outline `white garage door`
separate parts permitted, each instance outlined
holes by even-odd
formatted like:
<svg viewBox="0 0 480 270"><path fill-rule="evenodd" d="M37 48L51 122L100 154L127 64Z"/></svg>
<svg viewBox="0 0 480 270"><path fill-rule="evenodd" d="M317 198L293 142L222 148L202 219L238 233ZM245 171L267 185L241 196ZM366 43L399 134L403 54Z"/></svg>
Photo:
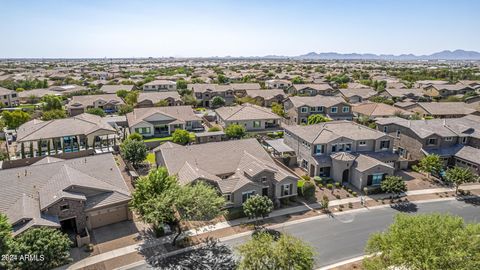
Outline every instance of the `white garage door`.
<svg viewBox="0 0 480 270"><path fill-rule="evenodd" d="M105 209L98 212L89 216L90 224L92 229L111 224L126 220L127 220L128 216L127 215L127 210L126 206L121 206L115 208Z"/></svg>

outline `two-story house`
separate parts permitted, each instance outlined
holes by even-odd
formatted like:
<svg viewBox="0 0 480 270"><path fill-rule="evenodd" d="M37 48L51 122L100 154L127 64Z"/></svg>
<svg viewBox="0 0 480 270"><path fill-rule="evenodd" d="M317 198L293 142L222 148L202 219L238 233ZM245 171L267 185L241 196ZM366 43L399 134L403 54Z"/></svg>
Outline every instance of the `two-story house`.
<svg viewBox="0 0 480 270"><path fill-rule="evenodd" d="M377 120L377 129L395 137L395 148L399 155L412 162L416 162L429 154L438 154L448 166L458 166L469 167L478 174L480 170L480 116L470 115L461 118L451 119L409 120L401 118L386 118Z"/></svg>
<svg viewBox="0 0 480 270"><path fill-rule="evenodd" d="M324 95L328 96L333 95L338 92L332 88L328 83L319 83L317 84L294 84L287 89L287 93L291 95L307 96Z"/></svg>
<svg viewBox="0 0 480 270"><path fill-rule="evenodd" d="M235 97L234 90L231 85L206 84L189 84L186 89L192 90L194 96L201 106L206 107L212 107L212 100L217 96L221 97L225 101L225 105L231 105L235 101Z"/></svg>
<svg viewBox="0 0 480 270"><path fill-rule="evenodd" d="M143 90L146 91L177 91L176 84L174 81L162 80L155 80L153 81L152 81L143 85Z"/></svg>
<svg viewBox="0 0 480 270"><path fill-rule="evenodd" d="M180 184L186 185L200 181L204 181L216 187L223 195L227 202L227 207L240 207L251 196L257 194L267 196L278 206L280 199L292 197L297 195L297 177L277 165L256 139L215 142L183 146L172 143L163 144L154 150L156 157L157 166L165 166L170 174L177 175Z"/></svg>
<svg viewBox="0 0 480 270"><path fill-rule="evenodd" d="M163 137L171 135L175 129L182 129L190 131L200 131L204 129L201 118L194 113L192 107L188 106L170 106L168 107L136 108L131 112L126 115L128 126L131 133L135 132L147 137Z"/></svg>
<svg viewBox="0 0 480 270"><path fill-rule="evenodd" d="M375 96L379 93L373 89L368 87L369 88L357 88L339 89L341 96L345 98L344 99L350 103L358 103L366 101L370 98Z"/></svg>
<svg viewBox="0 0 480 270"><path fill-rule="evenodd" d="M412 103L410 106L403 108L412 112L417 114L423 117L446 118L457 118L472 114L480 115L480 112L466 105L466 103L460 102L420 102L416 103Z"/></svg>
<svg viewBox="0 0 480 270"><path fill-rule="evenodd" d="M467 93L473 92L476 90L468 86L467 86L463 84L459 83L457 84L440 84L442 85L435 84L424 87L424 91L425 95L432 97L445 97L453 95L463 95Z"/></svg>
<svg viewBox="0 0 480 270"><path fill-rule="evenodd" d="M261 105L266 107L270 107L274 103L282 104L286 97L282 89L261 89L257 90L245 90L245 93L239 96L248 96L256 100Z"/></svg>
<svg viewBox="0 0 480 270"><path fill-rule="evenodd" d="M309 116L315 114L322 114L334 120L351 120L353 117L353 113L350 106L343 98L334 96L324 96L318 95L316 96L297 96L289 97L284 103L284 109L286 113L288 123L293 124L302 124L307 123Z"/></svg>
<svg viewBox="0 0 480 270"><path fill-rule="evenodd" d="M306 126L285 126L284 143L296 152L298 164L312 176L329 177L338 182L349 182L359 189L369 186L379 185L386 175L392 175L397 167L398 155L393 153L393 137L384 133L350 121L335 121Z"/></svg>
<svg viewBox="0 0 480 270"><path fill-rule="evenodd" d="M0 88L0 107L11 107L18 106L19 104L19 98L17 92L1 87Z"/></svg>
<svg viewBox="0 0 480 270"><path fill-rule="evenodd" d="M236 124L244 126L247 131L258 131L276 129L280 128L281 117L274 113L270 111L270 109L247 103L243 104L234 106L227 106L219 108L215 110L217 117L217 121L221 126L226 127L232 124Z"/></svg>

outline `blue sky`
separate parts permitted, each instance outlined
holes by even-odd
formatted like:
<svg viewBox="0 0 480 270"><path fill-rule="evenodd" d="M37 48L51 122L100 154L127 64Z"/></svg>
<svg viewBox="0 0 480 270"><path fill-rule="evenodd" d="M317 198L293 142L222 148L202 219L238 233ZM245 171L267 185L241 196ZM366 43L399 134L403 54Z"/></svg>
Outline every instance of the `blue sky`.
<svg viewBox="0 0 480 270"><path fill-rule="evenodd" d="M127 1L77 0L6 1L0 0L0 32L2 39L0 43L0 58L23 57L93 57L227 56L278 55L296 55L312 52L337 52L380 53L399 54L404 53L427 54L446 49L463 49L480 51L480 1L470 0L324 0L311 1L295 0L236 1L224 0L170 1L136 0Z"/></svg>

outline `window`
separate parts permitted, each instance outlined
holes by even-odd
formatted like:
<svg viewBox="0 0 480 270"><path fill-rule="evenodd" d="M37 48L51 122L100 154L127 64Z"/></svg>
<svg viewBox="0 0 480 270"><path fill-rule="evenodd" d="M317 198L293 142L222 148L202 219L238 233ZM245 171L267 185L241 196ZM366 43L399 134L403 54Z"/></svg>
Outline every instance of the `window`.
<svg viewBox="0 0 480 270"><path fill-rule="evenodd" d="M445 141L452 141L453 139L453 137L447 137L446 136Z"/></svg>
<svg viewBox="0 0 480 270"><path fill-rule="evenodd" d="M317 107L317 111L319 112L323 112L324 108L321 106L319 107Z"/></svg>
<svg viewBox="0 0 480 270"><path fill-rule="evenodd" d="M461 142L462 144L466 144L467 142L467 137L462 137Z"/></svg>
<svg viewBox="0 0 480 270"><path fill-rule="evenodd" d="M267 178L266 176L262 176L261 178L261 182L264 184L265 182L266 184Z"/></svg>
<svg viewBox="0 0 480 270"><path fill-rule="evenodd" d="M390 145L390 141L388 140L384 140L386 141L381 141L380 144L380 149L389 149Z"/></svg>
<svg viewBox="0 0 480 270"><path fill-rule="evenodd" d="M308 107L301 107L301 113L307 113L308 111Z"/></svg>
<svg viewBox="0 0 480 270"><path fill-rule="evenodd" d="M343 107L342 110L343 113L349 113L350 111L350 107Z"/></svg>
<svg viewBox="0 0 480 270"><path fill-rule="evenodd" d="M350 152L351 150L351 145L352 144L349 143L345 144L345 150L346 152Z"/></svg>
<svg viewBox="0 0 480 270"><path fill-rule="evenodd" d="M287 196L292 194L293 185L291 184L285 184L281 186L281 196Z"/></svg>
<svg viewBox="0 0 480 270"><path fill-rule="evenodd" d="M427 142L427 145L436 145L437 143L437 139L435 138L429 138Z"/></svg>
<svg viewBox="0 0 480 270"><path fill-rule="evenodd" d="M224 194L224 197L227 202L230 202L231 200L231 194Z"/></svg>
<svg viewBox="0 0 480 270"><path fill-rule="evenodd" d="M260 121L253 121L253 127L256 128L260 127L261 125Z"/></svg>
<svg viewBox="0 0 480 270"><path fill-rule="evenodd" d="M63 211L69 210L69 205L67 204L62 205L60 206L60 210Z"/></svg>
<svg viewBox="0 0 480 270"><path fill-rule="evenodd" d="M396 137L399 138L400 138L400 134L401 134L400 130L397 130L396 133Z"/></svg>
<svg viewBox="0 0 480 270"><path fill-rule="evenodd" d="M338 109L338 107L332 107L331 109L331 113L337 113Z"/></svg>
<svg viewBox="0 0 480 270"><path fill-rule="evenodd" d="M332 152L331 150L332 153L337 152L337 145L335 144L333 145L332 146Z"/></svg>
<svg viewBox="0 0 480 270"><path fill-rule="evenodd" d="M383 178L383 174L381 173L376 173L378 174L373 174L372 177L372 185L380 185L381 182Z"/></svg>
<svg viewBox="0 0 480 270"><path fill-rule="evenodd" d="M386 126L383 127L383 132L386 133L388 132L388 127Z"/></svg>
<svg viewBox="0 0 480 270"><path fill-rule="evenodd" d="M242 192L242 203L244 203L247 199L254 195L255 195L255 191L253 189L252 191Z"/></svg>
<svg viewBox="0 0 480 270"><path fill-rule="evenodd" d="M366 141L359 141L359 146L365 146L366 145Z"/></svg>
<svg viewBox="0 0 480 270"><path fill-rule="evenodd" d="M142 128L135 128L135 132L141 134L149 134L150 132L150 127L144 127Z"/></svg>
<svg viewBox="0 0 480 270"><path fill-rule="evenodd" d="M324 153L324 145L320 145L322 144L319 145L315 145L314 150L314 155L320 155Z"/></svg>
<svg viewBox="0 0 480 270"><path fill-rule="evenodd" d="M307 161L303 159L301 163L301 167L305 169L309 168L308 167L308 161Z"/></svg>

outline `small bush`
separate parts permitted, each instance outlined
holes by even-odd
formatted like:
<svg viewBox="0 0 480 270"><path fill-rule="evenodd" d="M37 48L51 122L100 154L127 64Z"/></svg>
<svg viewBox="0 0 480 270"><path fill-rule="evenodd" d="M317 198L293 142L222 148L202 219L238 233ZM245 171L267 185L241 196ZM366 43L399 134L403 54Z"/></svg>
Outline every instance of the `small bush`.
<svg viewBox="0 0 480 270"><path fill-rule="evenodd" d="M322 183L318 183L317 185L320 189L324 189L322 188L324 187Z"/></svg>
<svg viewBox="0 0 480 270"><path fill-rule="evenodd" d="M353 203L351 202L349 202L348 205L349 208L353 208Z"/></svg>
<svg viewBox="0 0 480 270"><path fill-rule="evenodd" d="M315 187L313 183L311 182L305 182L302 188L301 187L302 192L302 196L307 199L310 199L314 197L315 195Z"/></svg>
<svg viewBox="0 0 480 270"><path fill-rule="evenodd" d="M349 192L347 193L351 193L354 192L350 189L346 190Z"/></svg>
<svg viewBox="0 0 480 270"><path fill-rule="evenodd" d="M310 176L306 175L304 175L300 177L306 181L310 181L311 180Z"/></svg>
<svg viewBox="0 0 480 270"><path fill-rule="evenodd" d="M344 208L344 206L345 205L341 204L339 206L340 209Z"/></svg>
<svg viewBox="0 0 480 270"><path fill-rule="evenodd" d="M333 189L333 185L329 183L328 185L327 183L327 188L329 189Z"/></svg>
<svg viewBox="0 0 480 270"><path fill-rule="evenodd" d="M350 194L346 194L346 197L349 198L350 196Z"/></svg>
<svg viewBox="0 0 480 270"><path fill-rule="evenodd" d="M339 182L335 182L335 186L336 188L340 188L340 183Z"/></svg>
<svg viewBox="0 0 480 270"><path fill-rule="evenodd" d="M352 192L352 195L355 197L357 197L358 193L357 195L357 192Z"/></svg>
<svg viewBox="0 0 480 270"><path fill-rule="evenodd" d="M337 194L335 195L336 199L340 199L340 195Z"/></svg>

